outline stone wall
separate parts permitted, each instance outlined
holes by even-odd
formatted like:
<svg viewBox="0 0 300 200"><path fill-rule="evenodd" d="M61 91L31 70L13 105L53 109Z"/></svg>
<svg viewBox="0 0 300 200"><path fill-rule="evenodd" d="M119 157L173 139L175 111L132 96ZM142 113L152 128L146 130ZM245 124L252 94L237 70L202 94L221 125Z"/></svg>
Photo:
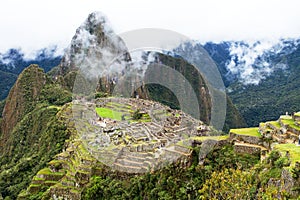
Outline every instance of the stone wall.
<svg viewBox="0 0 300 200"><path fill-rule="evenodd" d="M177 145L174 146L174 147L176 151L182 152L188 154L192 151L191 150L185 147Z"/></svg>
<svg viewBox="0 0 300 200"><path fill-rule="evenodd" d="M300 122L300 116L294 115L293 116L294 121L296 121Z"/></svg>
<svg viewBox="0 0 300 200"><path fill-rule="evenodd" d="M63 188L56 187L52 187L51 189L50 187L50 194L53 199L57 199L61 198L65 199L80 200L81 198L81 193L74 190L75 191L70 190L66 190Z"/></svg>
<svg viewBox="0 0 300 200"><path fill-rule="evenodd" d="M295 134L300 135L300 131L296 129L289 126L288 125L287 130L293 132Z"/></svg>
<svg viewBox="0 0 300 200"><path fill-rule="evenodd" d="M245 135L241 135L234 133L230 132L230 137L229 137L231 141L234 141L235 140L251 144L259 145L261 143L261 139L258 137Z"/></svg>
<svg viewBox="0 0 300 200"><path fill-rule="evenodd" d="M234 145L234 148L235 152L240 153L245 153L252 154L261 153L261 149L262 148L253 146L239 145Z"/></svg>

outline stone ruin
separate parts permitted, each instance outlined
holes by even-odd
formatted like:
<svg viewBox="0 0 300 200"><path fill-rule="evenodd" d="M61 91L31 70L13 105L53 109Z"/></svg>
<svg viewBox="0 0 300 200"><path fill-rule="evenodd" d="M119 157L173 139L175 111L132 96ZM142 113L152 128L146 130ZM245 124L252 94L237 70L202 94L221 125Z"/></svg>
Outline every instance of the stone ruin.
<svg viewBox="0 0 300 200"><path fill-rule="evenodd" d="M76 128L82 140L91 154L101 162L115 170L131 173L143 173L158 169L168 164L175 162L179 162L185 165L188 161L187 157L191 156L191 150L184 145L180 145L180 141L195 136L205 136L211 129L205 125L200 121L195 119L179 110L173 110L168 107L153 101L139 99L113 98L101 98L93 102L78 102L73 107ZM112 111L112 118L99 115L96 112L95 108L106 108ZM135 110L139 110L147 118L135 121L129 118ZM117 119L117 115L122 115L122 119Z"/></svg>

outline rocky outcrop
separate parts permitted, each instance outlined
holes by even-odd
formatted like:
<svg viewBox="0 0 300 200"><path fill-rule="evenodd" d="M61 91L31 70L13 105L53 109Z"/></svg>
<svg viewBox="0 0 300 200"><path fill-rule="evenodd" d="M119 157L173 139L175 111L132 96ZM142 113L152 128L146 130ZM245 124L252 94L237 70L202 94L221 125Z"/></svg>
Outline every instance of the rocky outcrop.
<svg viewBox="0 0 300 200"><path fill-rule="evenodd" d="M124 54L124 59L129 59L129 55L127 53L127 49L124 43L121 38L114 33L109 24L108 20L101 12L95 12L90 14L84 23L77 29L75 34L72 39L71 44L69 48L61 61L59 75L66 75L68 72L80 69L84 71L89 67L90 72L95 72L98 76L100 71L108 67L109 64L116 58Z"/></svg>

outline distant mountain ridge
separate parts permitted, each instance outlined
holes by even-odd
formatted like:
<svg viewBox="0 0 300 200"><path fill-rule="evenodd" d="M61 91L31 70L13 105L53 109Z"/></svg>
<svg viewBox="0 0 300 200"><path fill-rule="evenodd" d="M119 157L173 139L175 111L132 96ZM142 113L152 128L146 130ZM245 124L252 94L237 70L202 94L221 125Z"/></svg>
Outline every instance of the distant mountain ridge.
<svg viewBox="0 0 300 200"><path fill-rule="evenodd" d="M15 82L19 74L27 67L32 64L37 64L47 72L51 70L55 66L59 64L62 56L58 54L55 47L48 48L44 48L37 51L29 59L22 51L22 49L10 49L4 53L0 53L0 101L6 98L11 88Z"/></svg>
<svg viewBox="0 0 300 200"><path fill-rule="evenodd" d="M242 42L223 42L218 44L212 43L205 44L204 47L216 63L221 74L229 95L249 126L257 126L262 121L275 120L277 115L281 115L287 112L292 113L300 109L300 98L299 91L300 79L298 78L300 73L300 39L283 39L276 43L270 43L262 47L258 47L263 43L259 42L249 44Z"/></svg>

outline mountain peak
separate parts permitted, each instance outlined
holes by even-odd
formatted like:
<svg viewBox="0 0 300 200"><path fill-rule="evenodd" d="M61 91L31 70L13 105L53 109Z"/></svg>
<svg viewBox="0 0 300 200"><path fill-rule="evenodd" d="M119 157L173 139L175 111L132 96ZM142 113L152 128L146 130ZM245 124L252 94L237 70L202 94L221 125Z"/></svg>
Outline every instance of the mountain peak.
<svg viewBox="0 0 300 200"><path fill-rule="evenodd" d="M2 127L1 127L4 140L5 140L5 135L9 134L13 129L18 122L29 112L33 109L40 93L46 81L46 77L44 71L37 65L31 65L23 71L12 88L7 98L5 106L3 112L3 116Z"/></svg>
<svg viewBox="0 0 300 200"><path fill-rule="evenodd" d="M71 44L63 58L61 64L61 74L65 75L67 72L80 69L85 72L86 72L88 76L98 76L104 69L108 65L116 58L127 53L127 49L124 42L120 37L116 35L110 25L108 20L101 12L95 12L90 14L83 24L77 29L75 34L72 39Z"/></svg>

